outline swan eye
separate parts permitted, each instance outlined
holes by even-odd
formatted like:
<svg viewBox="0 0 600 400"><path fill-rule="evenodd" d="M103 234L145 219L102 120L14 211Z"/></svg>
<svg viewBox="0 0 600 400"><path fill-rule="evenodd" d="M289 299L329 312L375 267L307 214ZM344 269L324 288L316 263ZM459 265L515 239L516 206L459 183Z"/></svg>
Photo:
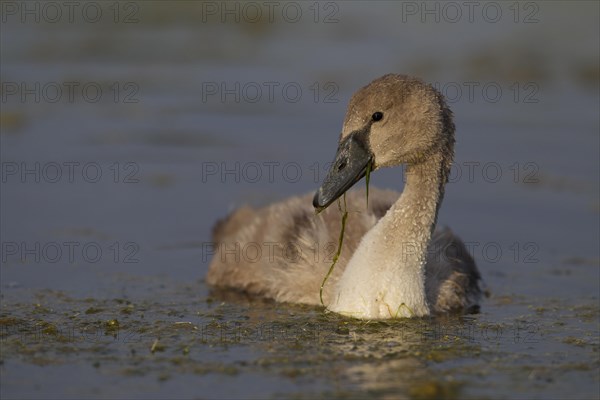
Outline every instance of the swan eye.
<svg viewBox="0 0 600 400"><path fill-rule="evenodd" d="M383 113L381 112L375 112L372 116L372 120L374 121L378 121L382 119L383 117Z"/></svg>

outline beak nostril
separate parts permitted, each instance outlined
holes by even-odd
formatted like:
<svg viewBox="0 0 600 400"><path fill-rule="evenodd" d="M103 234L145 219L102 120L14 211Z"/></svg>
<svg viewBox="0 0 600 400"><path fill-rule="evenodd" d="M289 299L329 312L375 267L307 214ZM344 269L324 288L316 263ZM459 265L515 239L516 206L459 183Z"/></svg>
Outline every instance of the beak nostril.
<svg viewBox="0 0 600 400"><path fill-rule="evenodd" d="M342 160L344 161L341 161L337 168L338 170L339 171L340 171L346 167L346 160Z"/></svg>

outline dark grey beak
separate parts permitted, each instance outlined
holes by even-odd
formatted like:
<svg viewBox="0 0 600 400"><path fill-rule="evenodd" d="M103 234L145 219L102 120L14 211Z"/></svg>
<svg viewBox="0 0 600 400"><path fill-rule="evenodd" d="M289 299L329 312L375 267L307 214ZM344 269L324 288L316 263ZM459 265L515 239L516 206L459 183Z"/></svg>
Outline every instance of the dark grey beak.
<svg viewBox="0 0 600 400"><path fill-rule="evenodd" d="M318 213L326 208L349 189L357 182L365 176L368 167L373 161L373 155L369 148L367 141L367 130L353 132L349 135L340 143L333 164L320 188L317 191L313 200L313 205Z"/></svg>

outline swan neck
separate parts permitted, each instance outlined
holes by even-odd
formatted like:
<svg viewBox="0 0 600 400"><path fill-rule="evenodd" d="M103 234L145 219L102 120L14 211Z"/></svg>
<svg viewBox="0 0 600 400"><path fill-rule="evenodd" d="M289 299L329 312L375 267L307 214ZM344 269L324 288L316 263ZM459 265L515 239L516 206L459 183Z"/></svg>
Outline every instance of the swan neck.
<svg viewBox="0 0 600 400"><path fill-rule="evenodd" d="M363 238L340 280L329 309L343 314L366 319L372 319L406 317L430 315L430 311L425 290L425 266L427 259L427 249L433 232L447 174L445 159L443 154L434 154L421 163L412 165L406 170L407 179L403 194L384 216Z"/></svg>
<svg viewBox="0 0 600 400"><path fill-rule="evenodd" d="M416 165L409 165L406 170L406 180L405 187L402 194L394 207L404 210L407 218L402 221L398 221L401 225L409 227L415 227L420 231L427 227L431 234L435 228L438 214L444 195L444 189L448 174L444 157L440 154L436 154L426 161Z"/></svg>

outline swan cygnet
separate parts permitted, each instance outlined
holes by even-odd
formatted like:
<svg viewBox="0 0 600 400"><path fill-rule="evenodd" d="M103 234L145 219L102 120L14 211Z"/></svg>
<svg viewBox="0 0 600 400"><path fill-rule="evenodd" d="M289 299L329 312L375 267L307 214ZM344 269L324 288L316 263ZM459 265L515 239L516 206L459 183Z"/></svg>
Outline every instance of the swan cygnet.
<svg viewBox="0 0 600 400"><path fill-rule="evenodd" d="M382 319L425 316L433 314L476 312L482 294L480 273L462 241L447 228L433 232L454 154L454 126L451 112L440 93L421 80L402 75L389 74L375 80L355 93L350 100L334 162L323 183L311 201L311 195L296 197L258 209L243 206L215 225L213 233L214 253L205 282L215 287L231 288L285 302L320 305L320 287L331 265L339 240L342 216L337 207L328 207L371 169L406 165L404 190L401 195L391 191L371 189L367 204L365 189L347 193L345 201L349 212L340 256L323 289L323 302L330 311L361 319Z"/></svg>

